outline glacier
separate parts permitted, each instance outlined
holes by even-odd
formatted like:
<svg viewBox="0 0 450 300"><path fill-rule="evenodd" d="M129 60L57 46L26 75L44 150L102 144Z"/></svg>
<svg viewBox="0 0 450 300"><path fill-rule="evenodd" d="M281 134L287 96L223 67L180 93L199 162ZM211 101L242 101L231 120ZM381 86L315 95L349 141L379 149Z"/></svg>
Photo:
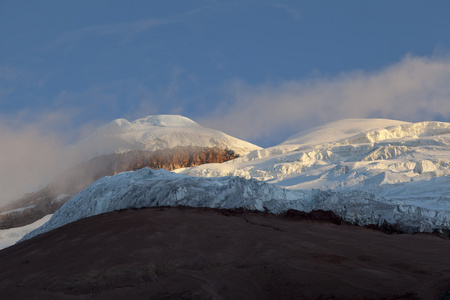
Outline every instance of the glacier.
<svg viewBox="0 0 450 300"><path fill-rule="evenodd" d="M110 177L106 177L99 180L70 200L54 214L52 218L42 226L24 236L24 240L83 218L118 210L136 208L166 206L184 206L220 208L224 209L243 208L250 210L264 211L278 214L289 209L294 209L308 212L317 209L325 209L334 211L345 219L358 225L376 224L381 225L386 222L392 224L399 224L399 228L407 232L429 231L441 228L447 228L450 224L450 211L439 211L416 207L400 201L389 200L365 191L299 190L291 190L256 180L237 177L194 177L170 172L162 169L156 170L144 168L137 171L121 173Z"/></svg>
<svg viewBox="0 0 450 300"><path fill-rule="evenodd" d="M101 179L70 200L42 227L26 235L25 239L74 221L78 219L116 210L152 206L174 206L183 205L196 207L239 208L271 212L277 214L290 209L294 209L308 212L315 209L331 210L347 221L361 225L390 223L407 232L428 232L450 228L450 123L432 121L415 123L382 119L346 119L301 132L289 138L281 144L264 149L257 148L234 160L218 164L208 164L172 171L142 169L134 172L127 172ZM128 120L117 122L119 127L128 126Z"/></svg>

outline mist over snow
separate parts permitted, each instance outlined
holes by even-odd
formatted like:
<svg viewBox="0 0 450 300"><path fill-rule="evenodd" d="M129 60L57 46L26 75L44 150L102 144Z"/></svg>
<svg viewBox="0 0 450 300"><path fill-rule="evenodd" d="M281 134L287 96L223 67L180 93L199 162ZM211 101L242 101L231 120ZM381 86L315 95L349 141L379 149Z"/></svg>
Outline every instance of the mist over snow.
<svg viewBox="0 0 450 300"><path fill-rule="evenodd" d="M401 61L372 72L357 70L330 77L313 76L297 80L285 81L276 81L253 85L238 79L228 86L229 95L212 114L200 117L197 121L205 126L221 130L231 135L265 146L272 146L282 141L292 134L322 124L347 118L383 118L414 122L432 120L449 120L450 110L450 60L448 56L439 56L425 57L406 55Z"/></svg>

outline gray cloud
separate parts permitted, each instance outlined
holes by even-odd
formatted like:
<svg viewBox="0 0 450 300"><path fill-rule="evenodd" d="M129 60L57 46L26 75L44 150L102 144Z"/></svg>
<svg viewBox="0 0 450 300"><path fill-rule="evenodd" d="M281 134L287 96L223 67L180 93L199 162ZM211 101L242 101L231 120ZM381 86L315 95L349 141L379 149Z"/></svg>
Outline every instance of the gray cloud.
<svg viewBox="0 0 450 300"><path fill-rule="evenodd" d="M407 55L399 62L374 72L355 71L341 74L333 78L320 78L274 83L269 83L253 86L237 81L229 86L230 97L223 102L214 113L197 120L203 125L218 129L235 136L253 141L266 139L276 140L279 133L292 134L304 129L324 123L351 117L369 117L388 118L409 121L419 121L439 118L450 120L450 59L446 57L420 57Z"/></svg>

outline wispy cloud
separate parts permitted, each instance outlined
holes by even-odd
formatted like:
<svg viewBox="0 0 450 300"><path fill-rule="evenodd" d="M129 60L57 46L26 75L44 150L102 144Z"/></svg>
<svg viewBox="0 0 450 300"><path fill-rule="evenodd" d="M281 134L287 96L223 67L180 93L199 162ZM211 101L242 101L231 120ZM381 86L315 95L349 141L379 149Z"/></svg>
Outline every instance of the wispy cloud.
<svg viewBox="0 0 450 300"><path fill-rule="evenodd" d="M122 39L122 41L129 41L134 36L138 34L154 28L173 23L182 22L186 17L197 13L203 9L199 8L174 16L166 18L156 18L137 21L116 23L92 26L82 28L68 32L56 38L47 48L52 48L59 45L75 43L81 39L102 36L116 36Z"/></svg>
<svg viewBox="0 0 450 300"><path fill-rule="evenodd" d="M7 66L0 66L0 80L7 80L5 81L20 79L18 78L23 78L28 76L28 74L22 70L19 69L19 68Z"/></svg>
<svg viewBox="0 0 450 300"><path fill-rule="evenodd" d="M124 23L111 24L96 26L92 26L83 28L66 33L58 37L49 47L51 47L62 44L73 43L83 38L101 35L115 35L127 39L134 35L147 30L151 28L159 26L173 22L173 20L166 20L150 19L141 21Z"/></svg>
<svg viewBox="0 0 450 300"><path fill-rule="evenodd" d="M295 8L285 4L274 2L267 2L267 4L275 8L281 9L285 11L292 16L295 20L300 21L301 19L301 14L299 10Z"/></svg>
<svg viewBox="0 0 450 300"><path fill-rule="evenodd" d="M204 125L219 129L236 136L254 141L261 140L277 140L273 136L282 133L277 138L286 138L288 134L292 134L304 129L323 123L351 117L374 117L398 119L408 121L419 121L439 118L450 120L450 59L446 57L420 57L407 55L399 62L374 72L356 71L342 74L333 78L320 78L263 84L256 86L249 85L244 82L236 81L229 87L230 95L214 113L199 120Z"/></svg>

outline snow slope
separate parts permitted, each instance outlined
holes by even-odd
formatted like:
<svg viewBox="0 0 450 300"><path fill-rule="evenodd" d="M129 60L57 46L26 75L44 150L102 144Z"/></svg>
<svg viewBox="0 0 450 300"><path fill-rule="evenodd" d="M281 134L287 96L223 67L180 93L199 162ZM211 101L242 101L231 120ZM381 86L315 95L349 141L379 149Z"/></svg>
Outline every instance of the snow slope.
<svg viewBox="0 0 450 300"><path fill-rule="evenodd" d="M140 119L130 122L125 119L117 119L106 125L99 128L91 135L83 141L75 146L75 152L83 153L90 158L100 155L133 150L145 150L150 151L183 146L217 147L231 150L240 155L244 155L255 149L260 149L260 147L225 134L219 131L203 127L191 120L185 117L177 115L155 115Z"/></svg>
<svg viewBox="0 0 450 300"><path fill-rule="evenodd" d="M182 205L227 208L242 207L279 213L290 208L307 211L314 209L332 210L348 221L363 225L388 223L397 224L407 232L428 231L450 227L450 146L450 123L436 122L411 123L391 120L364 120L350 119L332 123L295 135L281 144L271 148L254 150L247 155L221 164L208 164L190 168L175 170L177 174L161 170L155 171L144 169L133 173L129 172L99 180L63 206L46 225L26 237L40 233L84 217L123 208L168 205Z"/></svg>
<svg viewBox="0 0 450 300"><path fill-rule="evenodd" d="M50 214L35 222L31 224L21 227L12 228L10 229L0 230L0 250L10 246L14 244L18 241L26 234L38 228L48 221L51 217L52 215Z"/></svg>
<svg viewBox="0 0 450 300"><path fill-rule="evenodd" d="M387 127L408 124L407 122L385 119L346 119L339 121L330 123L317 127L303 131L292 136L282 143L284 145L318 145L335 142L366 132L383 129Z"/></svg>

